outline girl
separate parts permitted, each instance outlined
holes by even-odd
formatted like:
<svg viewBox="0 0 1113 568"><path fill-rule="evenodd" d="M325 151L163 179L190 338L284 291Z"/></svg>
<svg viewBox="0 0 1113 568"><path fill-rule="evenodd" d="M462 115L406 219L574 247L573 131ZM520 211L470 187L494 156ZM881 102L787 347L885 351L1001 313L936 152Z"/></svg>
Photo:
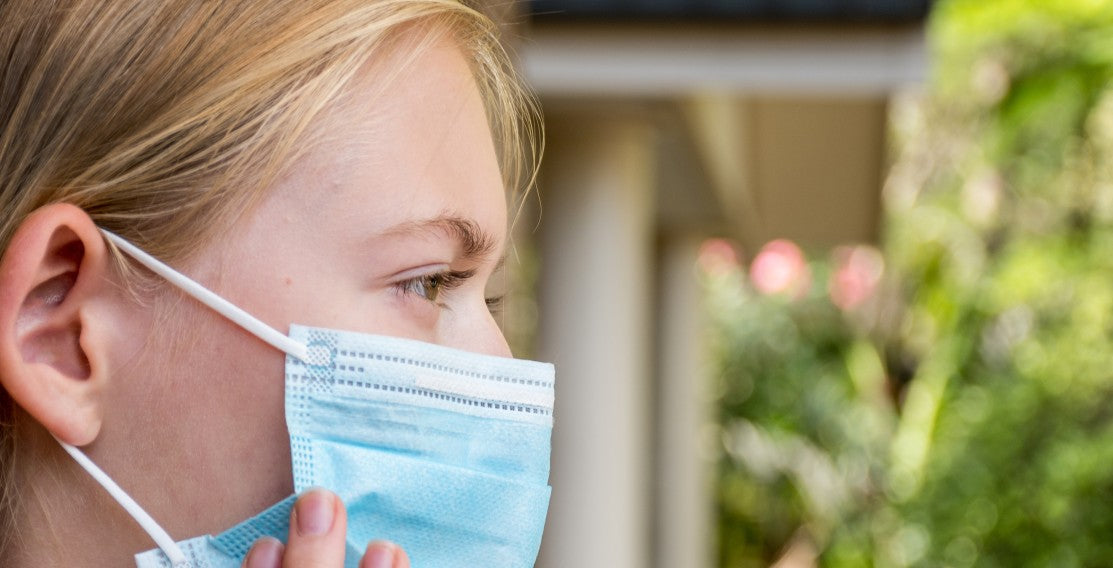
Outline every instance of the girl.
<svg viewBox="0 0 1113 568"><path fill-rule="evenodd" d="M531 102L516 82L487 18L452 0L110 0L9 0L0 5L0 500L0 566L126 566L138 552L141 565L344 566L408 566L406 554L395 544L352 540L389 538L402 544L417 565L446 565L448 555L464 560L472 543L489 555L484 566L532 565L545 513L552 369L513 360L489 309L486 284L501 262L507 242L507 188L530 173ZM400 368L373 372L339 357L381 346ZM460 497L481 484L493 508L482 511ZM464 456L436 438L449 430L467 443Z"/></svg>

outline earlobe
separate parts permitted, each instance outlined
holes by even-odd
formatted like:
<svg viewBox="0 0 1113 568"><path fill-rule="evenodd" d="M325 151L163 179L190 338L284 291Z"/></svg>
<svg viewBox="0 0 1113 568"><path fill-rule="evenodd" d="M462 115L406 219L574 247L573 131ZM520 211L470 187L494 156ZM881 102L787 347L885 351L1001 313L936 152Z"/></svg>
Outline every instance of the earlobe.
<svg viewBox="0 0 1113 568"><path fill-rule="evenodd" d="M74 445L84 445L92 441L99 432L103 411L100 393L107 377L103 370L104 330L95 323L98 305L106 290L107 249L97 227L84 211L69 204L52 204L36 210L20 225L0 260L0 383L16 403L59 439Z"/></svg>

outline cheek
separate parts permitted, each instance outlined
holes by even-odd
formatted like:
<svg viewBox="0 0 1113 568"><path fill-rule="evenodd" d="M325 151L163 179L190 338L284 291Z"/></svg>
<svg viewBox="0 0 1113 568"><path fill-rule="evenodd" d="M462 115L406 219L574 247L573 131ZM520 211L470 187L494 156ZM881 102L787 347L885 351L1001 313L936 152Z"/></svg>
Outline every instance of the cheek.
<svg viewBox="0 0 1113 568"><path fill-rule="evenodd" d="M243 509L257 512L293 492L288 431L285 424L285 355L226 321L217 318L208 329L219 329L203 340L209 347L198 352L193 383L206 395L197 402L203 407L195 409L203 418L193 442L199 455L206 455L214 477L223 484L224 498L244 499Z"/></svg>
<svg viewBox="0 0 1113 568"><path fill-rule="evenodd" d="M285 311L281 321L303 325L434 342L436 326L440 312L436 306L421 298L405 295L391 285L384 283L373 287L367 283L367 274L358 270L337 270L332 272L290 279L287 297L280 303L292 307ZM348 267L359 266L346 262L336 262L333 266Z"/></svg>
<svg viewBox="0 0 1113 568"><path fill-rule="evenodd" d="M289 444L284 415L284 356L192 300L174 299L178 309L153 317L140 354L114 367L102 437L97 439L106 457L102 467L114 474L171 534L187 535L220 532L292 493ZM129 327L129 334L144 331Z"/></svg>
<svg viewBox="0 0 1113 568"><path fill-rule="evenodd" d="M206 308L199 306L197 315L190 323L190 329L180 335L176 350L179 354L172 387L164 391L165 414L162 418L174 428L181 447L207 464L225 485L245 484L272 485L289 478L289 444L284 411L284 355Z"/></svg>
<svg viewBox="0 0 1113 568"><path fill-rule="evenodd" d="M191 299L183 299L187 307L171 320L179 330L167 336L172 343L164 352L172 353L178 368L188 376L181 379L190 383L189 395L203 395L211 407L235 409L252 396L265 397L267 401L283 394L284 354L255 337L219 314ZM239 412L253 412L252 408L261 406L261 403L238 407Z"/></svg>

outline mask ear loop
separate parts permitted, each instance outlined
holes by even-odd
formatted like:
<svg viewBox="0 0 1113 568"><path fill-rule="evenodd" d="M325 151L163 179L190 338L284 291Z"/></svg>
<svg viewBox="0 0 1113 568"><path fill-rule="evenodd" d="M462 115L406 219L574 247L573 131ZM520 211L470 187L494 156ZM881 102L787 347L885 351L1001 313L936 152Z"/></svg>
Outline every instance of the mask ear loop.
<svg viewBox="0 0 1113 568"><path fill-rule="evenodd" d="M302 361L307 359L307 347L276 330L248 313L118 236L104 229L99 229L104 236L132 258L186 293L272 346ZM129 495L79 449L56 438L61 447L107 491L136 521L166 555L173 567L188 566L188 561L181 549L169 534Z"/></svg>
<svg viewBox="0 0 1113 568"><path fill-rule="evenodd" d="M146 267L186 293L272 346L302 361L306 361L308 348L275 329L181 273L172 268L119 236L104 229L100 229L101 233L121 250Z"/></svg>
<svg viewBox="0 0 1113 568"><path fill-rule="evenodd" d="M79 449L54 437L64 450L102 486L132 517L166 555L174 567L189 565L188 561L181 549L173 539L142 507Z"/></svg>

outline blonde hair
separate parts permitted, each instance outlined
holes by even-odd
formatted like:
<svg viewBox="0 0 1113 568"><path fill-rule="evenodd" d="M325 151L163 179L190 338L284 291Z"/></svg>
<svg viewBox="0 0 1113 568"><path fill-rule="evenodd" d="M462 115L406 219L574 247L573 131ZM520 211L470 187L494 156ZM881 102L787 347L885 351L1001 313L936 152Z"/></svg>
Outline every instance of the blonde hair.
<svg viewBox="0 0 1113 568"><path fill-rule="evenodd" d="M82 208L97 223L165 260L178 260L231 226L299 154L313 120L334 100L365 63L385 51L405 27L448 32L469 59L484 99L508 188L523 189L532 183L537 164L538 116L532 98L523 90L496 36L495 25L475 9L455 0L244 0L233 2L190 0L77 0L69 1L9 0L0 4L0 236L0 251L6 250L14 232L28 214L47 203L66 202ZM0 388L0 559L15 528L13 403Z"/></svg>

